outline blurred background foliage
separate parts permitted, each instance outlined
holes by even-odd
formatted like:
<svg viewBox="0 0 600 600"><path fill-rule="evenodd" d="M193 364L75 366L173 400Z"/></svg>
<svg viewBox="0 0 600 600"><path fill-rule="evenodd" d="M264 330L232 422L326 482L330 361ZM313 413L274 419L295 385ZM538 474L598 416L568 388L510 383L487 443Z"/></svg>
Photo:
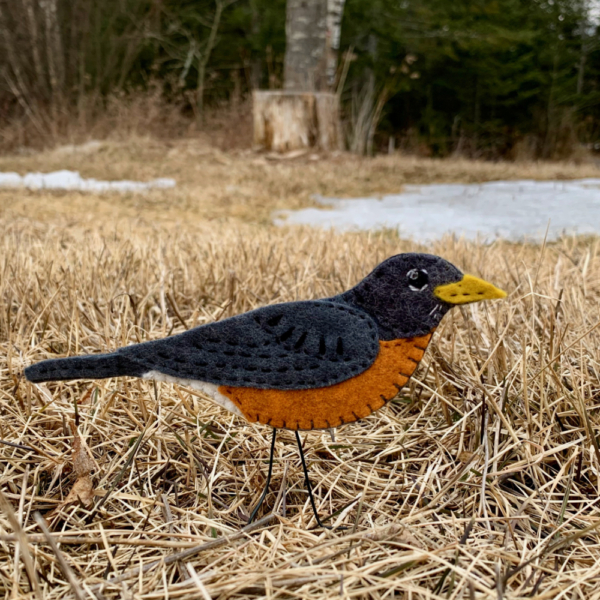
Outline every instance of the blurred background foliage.
<svg viewBox="0 0 600 600"><path fill-rule="evenodd" d="M432 156L460 155L489 158L567 158L583 148L593 149L600 144L600 48L597 23L588 0L347 0L344 12L337 84L341 97L348 148L362 154L399 148ZM201 127L207 111L243 105L253 89L281 88L285 47L285 0L0 0L0 116L3 126L17 121L23 124L21 143L47 139L91 111L98 115L118 99L142 93L158 94L165 110ZM376 120L370 140L356 134L365 120Z"/></svg>

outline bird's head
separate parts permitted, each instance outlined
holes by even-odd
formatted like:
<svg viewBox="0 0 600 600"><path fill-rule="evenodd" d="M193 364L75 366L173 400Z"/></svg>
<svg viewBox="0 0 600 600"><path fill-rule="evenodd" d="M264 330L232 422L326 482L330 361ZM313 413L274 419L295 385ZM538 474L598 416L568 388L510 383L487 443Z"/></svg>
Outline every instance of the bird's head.
<svg viewBox="0 0 600 600"><path fill-rule="evenodd" d="M384 339L396 339L424 335L434 330L448 310L454 306L469 303L492 299L504 298L507 294L490 283L471 275L466 275L448 261L434 255L413 253L395 255L381 263L364 279L355 287L341 295L340 299L363 309L375 317L379 324L380 336Z"/></svg>

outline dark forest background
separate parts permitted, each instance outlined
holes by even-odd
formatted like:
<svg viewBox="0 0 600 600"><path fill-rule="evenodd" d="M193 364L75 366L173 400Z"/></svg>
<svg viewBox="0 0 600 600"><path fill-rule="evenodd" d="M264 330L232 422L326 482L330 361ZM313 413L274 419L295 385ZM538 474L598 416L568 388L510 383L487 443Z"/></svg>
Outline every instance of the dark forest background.
<svg viewBox="0 0 600 600"><path fill-rule="evenodd" d="M355 131L367 113L378 122L373 143L360 152L388 151L395 148L436 156L455 154L488 158L569 158L582 149L600 149L600 48L597 23L590 16L590 5L582 0L347 0L343 16L336 88L340 93L347 144L352 150ZM34 143L60 131L64 123L81 117L83 110L99 114L117 99L150 92L160 97L164 109L200 126L208 112L247 104L252 90L281 88L285 47L285 0L0 0L0 118L4 128L18 121L21 125L21 143Z"/></svg>

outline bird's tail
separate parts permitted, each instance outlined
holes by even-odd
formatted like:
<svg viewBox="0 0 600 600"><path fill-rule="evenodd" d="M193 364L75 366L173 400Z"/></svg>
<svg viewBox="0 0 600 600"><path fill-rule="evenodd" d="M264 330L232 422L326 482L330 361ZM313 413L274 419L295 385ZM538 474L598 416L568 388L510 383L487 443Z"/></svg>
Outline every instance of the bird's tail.
<svg viewBox="0 0 600 600"><path fill-rule="evenodd" d="M45 360L25 368L25 375L28 380L35 383L50 381L68 380L85 378L98 379L122 376L134 376L139 377L147 370L119 353L81 356L66 358Z"/></svg>

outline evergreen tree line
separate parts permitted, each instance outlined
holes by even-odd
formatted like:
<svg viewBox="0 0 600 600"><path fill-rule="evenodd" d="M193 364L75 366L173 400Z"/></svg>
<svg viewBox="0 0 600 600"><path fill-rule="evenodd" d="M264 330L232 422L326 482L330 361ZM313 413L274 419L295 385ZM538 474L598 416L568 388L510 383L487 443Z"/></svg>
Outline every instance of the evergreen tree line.
<svg viewBox="0 0 600 600"><path fill-rule="evenodd" d="M400 148L441 156L457 153L470 156L556 158L569 156L579 147L597 148L600 141L600 43L592 0L347 0L344 12L336 89L340 93L348 147L365 153ZM100 105L115 94L136 92L160 82L165 99L200 121L206 108L244 99L255 89L281 88L285 47L285 0L0 0L0 116L3 120L28 119L42 132L57 114L70 114L77 106L91 98Z"/></svg>

